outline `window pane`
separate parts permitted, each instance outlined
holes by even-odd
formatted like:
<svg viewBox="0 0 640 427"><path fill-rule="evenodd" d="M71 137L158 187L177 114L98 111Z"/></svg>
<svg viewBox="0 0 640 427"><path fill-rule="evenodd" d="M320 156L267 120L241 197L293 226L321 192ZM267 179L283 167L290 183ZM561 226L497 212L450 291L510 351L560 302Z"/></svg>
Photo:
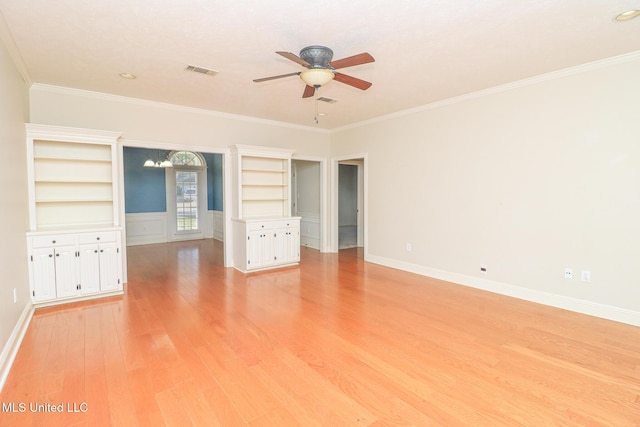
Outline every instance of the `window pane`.
<svg viewBox="0 0 640 427"><path fill-rule="evenodd" d="M198 188L197 176L197 172L191 171L180 171L176 170L176 177L177 231L194 231L198 230L198 196L197 192Z"/></svg>
<svg viewBox="0 0 640 427"><path fill-rule="evenodd" d="M186 151L175 152L171 158L171 163L175 166L185 165L188 166L202 166L202 163L200 159L195 153Z"/></svg>

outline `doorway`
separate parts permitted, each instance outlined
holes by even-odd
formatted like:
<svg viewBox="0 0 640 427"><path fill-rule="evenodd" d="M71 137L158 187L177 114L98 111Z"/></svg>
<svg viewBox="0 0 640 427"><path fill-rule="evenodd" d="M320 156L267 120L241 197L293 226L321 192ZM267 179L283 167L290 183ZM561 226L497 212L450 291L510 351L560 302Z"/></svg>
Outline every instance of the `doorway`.
<svg viewBox="0 0 640 427"><path fill-rule="evenodd" d="M206 230L214 225L206 222L206 208L207 183L206 174L207 166L205 158L201 154L191 151L173 151L168 157L174 167L165 169L168 222L170 241L201 239L207 237Z"/></svg>
<svg viewBox="0 0 640 427"><path fill-rule="evenodd" d="M332 251L357 247L366 249L366 155L341 158L334 158L333 169L334 186L332 188L334 207L332 211Z"/></svg>
<svg viewBox="0 0 640 427"><path fill-rule="evenodd" d="M323 245L324 239L322 234L323 214L323 208L325 204L323 198L323 189L325 163L323 159L305 158L293 158L291 164L291 215L300 217L300 242L302 246L323 251Z"/></svg>

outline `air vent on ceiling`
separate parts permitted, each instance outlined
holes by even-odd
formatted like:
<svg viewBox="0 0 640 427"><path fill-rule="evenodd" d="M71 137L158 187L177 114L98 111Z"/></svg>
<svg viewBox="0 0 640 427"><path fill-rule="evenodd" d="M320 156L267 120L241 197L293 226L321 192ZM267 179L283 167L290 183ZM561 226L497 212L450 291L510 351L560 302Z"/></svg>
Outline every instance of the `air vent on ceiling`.
<svg viewBox="0 0 640 427"><path fill-rule="evenodd" d="M320 97L316 100L328 103L334 103L339 102L335 99L334 99L326 97Z"/></svg>
<svg viewBox="0 0 640 427"><path fill-rule="evenodd" d="M188 65L185 70L193 72L207 75L214 76L219 73L217 71L201 67L190 65Z"/></svg>

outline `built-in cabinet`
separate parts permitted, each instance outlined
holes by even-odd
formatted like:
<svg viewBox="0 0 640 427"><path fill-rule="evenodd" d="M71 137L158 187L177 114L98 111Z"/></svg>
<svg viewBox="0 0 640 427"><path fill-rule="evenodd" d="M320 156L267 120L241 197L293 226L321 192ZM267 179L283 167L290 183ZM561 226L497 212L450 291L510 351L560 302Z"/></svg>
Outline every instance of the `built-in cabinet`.
<svg viewBox="0 0 640 427"><path fill-rule="evenodd" d="M291 195L290 181L291 157L294 151L288 150L236 145L232 149L232 162L235 168L234 179L234 186L237 190L237 200L233 207L232 217L234 241L234 267L245 272L297 264L300 259L300 217L291 217L290 205Z"/></svg>
<svg viewBox="0 0 640 427"><path fill-rule="evenodd" d="M31 290L33 303L45 303L60 302L89 296L93 297L105 294L117 294L122 292L122 274L120 258L120 230L115 229L110 231L100 230L101 231L42 233L29 233L27 237L31 275Z"/></svg>
<svg viewBox="0 0 640 427"><path fill-rule="evenodd" d="M119 226L118 202L117 141L121 134L114 132L32 124L26 124L28 163L30 215L30 231L27 235L31 290L33 302L49 304L92 297L122 293L122 257L120 249L122 230Z"/></svg>
<svg viewBox="0 0 640 427"><path fill-rule="evenodd" d="M299 218L291 217L284 219L276 220L272 219L266 220L255 219L251 220L234 220L234 234L237 238L235 248L236 267L243 271L247 271L270 268L287 265L297 264L300 260L300 223Z"/></svg>

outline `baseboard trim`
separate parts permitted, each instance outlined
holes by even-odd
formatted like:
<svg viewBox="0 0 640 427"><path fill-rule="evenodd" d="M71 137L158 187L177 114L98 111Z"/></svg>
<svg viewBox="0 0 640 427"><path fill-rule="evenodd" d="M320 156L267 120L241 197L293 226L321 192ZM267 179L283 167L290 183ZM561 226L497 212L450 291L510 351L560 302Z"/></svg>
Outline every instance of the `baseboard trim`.
<svg viewBox="0 0 640 427"><path fill-rule="evenodd" d="M640 312L622 308L540 291L509 284L442 270L368 254L364 259L369 262L453 283L537 303L619 322L636 326L640 326Z"/></svg>
<svg viewBox="0 0 640 427"><path fill-rule="evenodd" d="M35 310L31 302L29 301L20 316L10 336L8 341L0 354L0 391L2 390L8 377L11 368L29 325Z"/></svg>

